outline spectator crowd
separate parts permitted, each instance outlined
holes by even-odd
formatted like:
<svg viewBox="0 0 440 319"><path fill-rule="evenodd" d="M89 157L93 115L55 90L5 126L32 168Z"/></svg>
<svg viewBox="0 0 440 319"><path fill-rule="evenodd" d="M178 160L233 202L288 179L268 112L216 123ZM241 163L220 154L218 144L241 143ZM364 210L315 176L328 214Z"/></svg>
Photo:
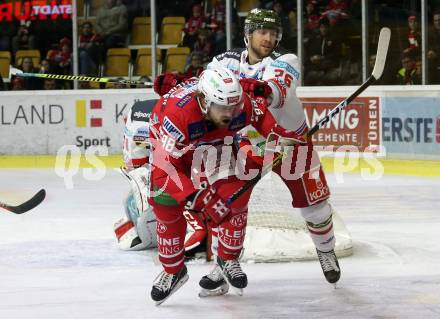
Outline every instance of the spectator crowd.
<svg viewBox="0 0 440 319"><path fill-rule="evenodd" d="M303 77L304 84L309 86L358 85L362 80L361 0L304 0L303 23L304 72ZM130 31L136 17L150 15L149 1L133 0L84 0L84 8L78 8L78 61L79 75L104 76L103 70L109 49L130 47ZM61 19L3 21L0 30L0 51L10 52L12 65L28 73L73 74L72 37L72 21ZM420 9L414 1L395 1L375 0L370 2L369 34L377 34L381 26L389 26L392 30L391 58L380 84L413 85L422 83ZM190 48L184 67L179 70L158 70L179 72L187 76L198 76L212 57L226 50L226 11L225 0L197 1L162 0L157 6L158 30L164 17L185 16L181 40L176 46ZM296 54L297 50L297 3L293 0L254 0L236 0L231 17L232 25L233 47L244 46L242 28L243 18L247 12L240 11L242 2L251 3L247 10L253 7L272 9L280 15L284 34L279 46ZM428 10L427 78L429 84L440 84L440 4L432 0ZM0 83L0 88L13 90L72 89L72 82L13 77L9 83ZM368 40L371 53L375 51L378 36L371 36ZM100 88L92 83L81 83L80 88ZM20 52L37 51L37 56L23 56ZM368 59L370 68L374 65L375 55L371 54ZM135 62L138 48L131 51L131 60ZM163 53L159 58L160 65L164 66L166 57ZM146 81L151 81L150 74L139 74ZM1 74L2 79L8 78L6 74Z"/></svg>

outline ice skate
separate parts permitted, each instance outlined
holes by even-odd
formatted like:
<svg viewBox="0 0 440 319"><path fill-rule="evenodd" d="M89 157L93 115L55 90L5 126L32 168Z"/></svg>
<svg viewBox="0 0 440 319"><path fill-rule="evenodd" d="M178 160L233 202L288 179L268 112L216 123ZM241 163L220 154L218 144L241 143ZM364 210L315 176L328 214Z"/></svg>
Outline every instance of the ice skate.
<svg viewBox="0 0 440 319"><path fill-rule="evenodd" d="M189 277L187 273L187 269L185 265L177 274L170 274L164 271L161 272L156 278L153 285L151 292L151 298L156 302L156 306L160 305L182 286L186 283Z"/></svg>
<svg viewBox="0 0 440 319"><path fill-rule="evenodd" d="M199 297L204 298L202 297L218 296L226 294L229 290L229 285L224 278L220 266L216 265L213 269L209 274L202 277L199 284L202 289L199 293Z"/></svg>
<svg viewBox="0 0 440 319"><path fill-rule="evenodd" d="M334 250L332 250L328 252L323 252L317 249L316 249L321 267L323 271L325 277L328 282L336 285L336 283L340 278L341 273L337 257L334 252Z"/></svg>
<svg viewBox="0 0 440 319"><path fill-rule="evenodd" d="M221 257L217 256L217 263L221 269L224 278L228 284L232 286L238 295L243 295L243 290L247 285L248 281L247 280L247 276L242 270L238 259L232 260L223 260Z"/></svg>

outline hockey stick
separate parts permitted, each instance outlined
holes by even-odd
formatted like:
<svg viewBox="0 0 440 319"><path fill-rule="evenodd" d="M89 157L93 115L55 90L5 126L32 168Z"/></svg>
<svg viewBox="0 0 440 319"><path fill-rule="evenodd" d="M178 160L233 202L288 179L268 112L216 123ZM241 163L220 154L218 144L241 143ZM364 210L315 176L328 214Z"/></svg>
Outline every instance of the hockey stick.
<svg viewBox="0 0 440 319"><path fill-rule="evenodd" d="M153 84L152 82L148 82L131 80L117 80L109 78L101 77L94 77L78 75L63 75L55 74L33 73L26 73L19 69L10 66L10 76L14 75L21 77L27 77L49 79L63 80L74 81L76 80L81 81L95 82L106 83L117 83L129 85L139 85L139 84L148 86L152 86Z"/></svg>
<svg viewBox="0 0 440 319"><path fill-rule="evenodd" d="M44 189L42 189L30 199L27 201L19 205L15 206L9 205L5 203L1 202L0 203L0 207L5 209L15 214L22 214L36 207L37 206L45 199L46 193Z"/></svg>
<svg viewBox="0 0 440 319"><path fill-rule="evenodd" d="M390 29L385 27L381 29L378 44L375 64L371 75L357 90L348 97L342 101L323 118L310 129L308 131L304 136L305 140L309 138L317 131L323 127L343 109L373 83L379 79L382 75L384 68L388 49L391 33ZM254 178L249 180L228 199L226 203L230 204L233 202L250 188L254 186L261 178L282 162L283 154L281 153L276 156L273 162L263 168Z"/></svg>

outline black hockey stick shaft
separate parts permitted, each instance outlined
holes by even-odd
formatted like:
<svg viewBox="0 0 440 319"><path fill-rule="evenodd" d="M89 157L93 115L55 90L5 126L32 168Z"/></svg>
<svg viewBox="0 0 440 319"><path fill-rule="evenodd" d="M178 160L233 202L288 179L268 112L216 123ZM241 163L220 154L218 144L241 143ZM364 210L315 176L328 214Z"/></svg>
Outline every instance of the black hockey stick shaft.
<svg viewBox="0 0 440 319"><path fill-rule="evenodd" d="M7 203L0 202L0 207L5 209L6 210L15 214L22 214L36 207L37 206L45 199L46 193L44 189L42 189L30 199L27 201L19 205L15 206L6 204Z"/></svg>
<svg viewBox="0 0 440 319"><path fill-rule="evenodd" d="M95 77L79 75L64 75L56 74L34 73L27 73L15 68L10 67L10 74L21 77L25 77L30 78L28 77L47 79L74 81L76 80L81 81L95 82L104 83L118 83L128 85L136 85L140 84L148 86L152 86L153 84L152 82L148 82L135 80L124 80L126 79L119 80L110 78L102 77Z"/></svg>
<svg viewBox="0 0 440 319"><path fill-rule="evenodd" d="M342 101L331 111L317 123L305 134L304 138L309 138L320 129L323 127L343 109L373 83L381 77L385 64L391 33L389 28L382 28L379 37L375 65L371 76L353 93L348 97ZM282 162L283 154L281 153L276 156L272 163L263 168L254 178L249 180L228 199L226 203L230 204L252 187L265 175Z"/></svg>

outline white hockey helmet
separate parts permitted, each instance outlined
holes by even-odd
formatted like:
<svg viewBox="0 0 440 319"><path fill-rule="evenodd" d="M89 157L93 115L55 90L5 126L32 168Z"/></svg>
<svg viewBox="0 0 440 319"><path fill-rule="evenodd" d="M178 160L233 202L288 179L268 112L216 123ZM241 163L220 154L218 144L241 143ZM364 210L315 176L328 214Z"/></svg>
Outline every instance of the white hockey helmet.
<svg viewBox="0 0 440 319"><path fill-rule="evenodd" d="M233 108L238 111L242 109L243 103L243 91L240 83L231 70L222 67L218 69L206 69L201 75L198 84L197 90L200 96L204 101L204 103L199 103L202 111L205 115L210 107Z"/></svg>

